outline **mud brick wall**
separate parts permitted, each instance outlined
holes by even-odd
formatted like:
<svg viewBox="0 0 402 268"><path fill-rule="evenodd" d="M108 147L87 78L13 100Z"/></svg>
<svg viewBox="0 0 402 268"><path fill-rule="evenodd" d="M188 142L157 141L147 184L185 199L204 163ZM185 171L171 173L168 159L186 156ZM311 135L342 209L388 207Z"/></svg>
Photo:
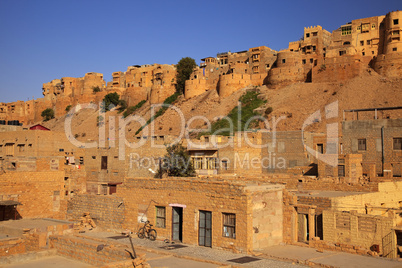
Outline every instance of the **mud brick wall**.
<svg viewBox="0 0 402 268"><path fill-rule="evenodd" d="M393 218L346 212L340 212L329 210L323 211L323 224L324 240L327 241L342 243L350 245L354 245L362 247L369 250L371 246L375 244L380 245L380 254L382 250L382 241L385 236L391 232L393 224Z"/></svg>
<svg viewBox="0 0 402 268"><path fill-rule="evenodd" d="M46 172L8 172L0 175L0 200L12 200L20 202L22 204L17 206L17 218L54 218L65 219L66 201L63 196L64 180L64 172L60 171L48 171Z"/></svg>
<svg viewBox="0 0 402 268"><path fill-rule="evenodd" d="M115 230L122 230L125 219L125 205L122 198L114 195L75 195L68 203L67 214L67 218L72 220L79 221L85 212L89 212L92 218L96 224L104 228Z"/></svg>
<svg viewBox="0 0 402 268"><path fill-rule="evenodd" d="M262 144L269 146L262 149L262 157L264 160L264 165L263 172L266 173L282 173L286 172L286 169L295 167L296 166L308 166L310 163L307 157L307 153L305 149L305 146L301 131L276 131L275 136L271 133L264 133L262 139Z"/></svg>
<svg viewBox="0 0 402 268"><path fill-rule="evenodd" d="M374 163L376 166L377 173L382 173L382 165L381 161L382 157L381 142L381 128L384 127L384 162L389 163L393 165L393 174L401 176L402 150L393 150L393 138L400 138L402 129L402 119L378 119L380 120L360 121L344 121L342 124L342 129L343 137L342 139L344 150L346 154L353 153L357 153L362 154L363 160L363 174L369 174L369 164ZM366 139L366 150L359 150L358 145L358 139Z"/></svg>
<svg viewBox="0 0 402 268"><path fill-rule="evenodd" d="M297 198L298 200L298 204L312 205L317 206L316 211L317 216L323 212L323 210L330 209L331 207L331 199L329 198L319 197L303 196L299 196Z"/></svg>
<svg viewBox="0 0 402 268"><path fill-rule="evenodd" d="M89 264L96 265L103 265L109 263L115 262L119 262L130 259L129 253L125 251L125 247L110 246L106 246L101 250L97 252L97 246L103 243L99 242L80 238L71 236L50 236L50 242L51 248L57 248L57 254L78 260Z"/></svg>
<svg viewBox="0 0 402 268"><path fill-rule="evenodd" d="M26 252L26 248L24 239L20 238L6 238L0 240L0 257L8 256L16 254L21 254Z"/></svg>
<svg viewBox="0 0 402 268"><path fill-rule="evenodd" d="M311 190L342 191L365 192L373 192L378 191L378 183L374 183L355 184L351 184L344 181L333 178L318 179L314 178L310 178L301 176L293 175L273 174L272 176L268 176L261 178L261 181L267 182L278 183L286 183L286 189Z"/></svg>
<svg viewBox="0 0 402 268"><path fill-rule="evenodd" d="M309 243L309 247L315 248L319 250L325 250L338 251L350 253L354 254L363 255L373 254L374 253L364 247L353 245L347 244L336 242L337 243L318 240L310 240Z"/></svg>
<svg viewBox="0 0 402 268"><path fill-rule="evenodd" d="M5 238L0 240L0 258L9 256L17 254L21 254L32 251L36 251L46 246L46 234L42 233L42 234L34 232L29 232L31 233L27 233L20 237ZM43 237L44 239L44 245L41 241Z"/></svg>
<svg viewBox="0 0 402 268"><path fill-rule="evenodd" d="M213 177L217 178L221 178L227 181L235 181L239 180L262 183L275 183L282 184L286 185L286 189L299 190L303 190L307 191L312 190L316 190L323 191L321 190L331 191L374 192L378 191L378 182L367 182L359 184L350 184L345 181L334 178L322 178L324 179L311 178L298 175L288 174L274 174L262 176L247 176L250 174L243 174L240 176L227 176L223 175Z"/></svg>

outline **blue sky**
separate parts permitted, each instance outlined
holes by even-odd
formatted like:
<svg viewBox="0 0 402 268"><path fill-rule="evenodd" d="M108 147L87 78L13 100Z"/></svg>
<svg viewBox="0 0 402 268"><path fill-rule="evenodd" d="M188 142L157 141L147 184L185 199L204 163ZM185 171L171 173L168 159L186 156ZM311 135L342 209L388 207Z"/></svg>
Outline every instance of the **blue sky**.
<svg viewBox="0 0 402 268"><path fill-rule="evenodd" d="M192 57L199 63L200 59L207 56L214 56L219 52L244 50L251 47L264 45L276 50L286 48L289 41L297 41L303 34L303 27L320 25L331 32L343 24L355 19L381 15L402 8L402 0L367 1L270 1L266 0L250 1L208 1L173 1L120 1L84 0L78 1L36 0L0 0L0 102L8 102L42 97L41 90L42 84L62 77L82 77L88 72L102 72L106 81L110 81L112 71L126 71L127 66L158 63L175 64L183 57Z"/></svg>

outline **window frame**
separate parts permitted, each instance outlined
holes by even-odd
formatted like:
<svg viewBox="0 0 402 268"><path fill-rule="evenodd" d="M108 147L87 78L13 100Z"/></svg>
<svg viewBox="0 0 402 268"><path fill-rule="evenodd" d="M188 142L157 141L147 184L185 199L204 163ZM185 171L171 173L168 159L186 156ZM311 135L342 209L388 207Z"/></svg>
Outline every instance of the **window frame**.
<svg viewBox="0 0 402 268"><path fill-rule="evenodd" d="M226 238L236 239L236 214L234 213L222 213L222 236Z"/></svg>
<svg viewBox="0 0 402 268"><path fill-rule="evenodd" d="M166 228L166 207L164 206L155 206L155 227L160 228ZM162 211L163 209L163 213L164 215L162 216L157 213L160 211ZM160 220L163 220L163 224L160 224Z"/></svg>
<svg viewBox="0 0 402 268"><path fill-rule="evenodd" d="M228 164L228 160L225 159L221 161L221 169L224 170L228 170L229 165Z"/></svg>
<svg viewBox="0 0 402 268"><path fill-rule="evenodd" d="M400 137L397 137L393 138L393 150L397 151L401 151L402 149L402 138ZM396 143L398 148L396 148L395 144L396 146Z"/></svg>
<svg viewBox="0 0 402 268"><path fill-rule="evenodd" d="M367 140L366 138L362 138L357 140L358 146L358 151L366 151L367 149ZM362 146L364 145L364 150Z"/></svg>

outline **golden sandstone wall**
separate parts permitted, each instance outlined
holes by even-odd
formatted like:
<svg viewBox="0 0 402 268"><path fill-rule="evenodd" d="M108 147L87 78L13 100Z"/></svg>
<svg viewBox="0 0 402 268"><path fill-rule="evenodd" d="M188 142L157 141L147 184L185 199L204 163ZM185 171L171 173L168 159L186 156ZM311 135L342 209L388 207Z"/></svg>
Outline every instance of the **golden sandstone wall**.
<svg viewBox="0 0 402 268"><path fill-rule="evenodd" d="M219 94L221 97L225 97L229 96L236 91L242 88L244 88L251 85L251 76L248 74L227 74L229 75L224 75L220 77L218 85L218 90Z"/></svg>
<svg viewBox="0 0 402 268"><path fill-rule="evenodd" d="M66 208L66 200L64 200L64 172L60 171L28 172L11 172L9 171L0 175L0 197L4 200L12 200L17 201L22 204L17 206L17 219L24 218L49 218L64 219Z"/></svg>
<svg viewBox="0 0 402 268"><path fill-rule="evenodd" d="M295 82L301 82L305 81L304 70L302 66L302 61L300 53L294 52L280 52L277 59L276 64L276 68L271 69L268 74L268 83L273 85L294 83Z"/></svg>
<svg viewBox="0 0 402 268"><path fill-rule="evenodd" d="M173 178L163 179L141 178L128 178L122 185L117 188L117 197L124 199L125 219L123 226L133 231L140 227L139 220L150 220L157 231L158 237L172 239L172 207L182 207L183 213L182 243L198 245L198 224L200 211L210 211L212 215L212 247L216 247L247 252L282 243L282 190L283 186L273 185L248 186L242 183L208 180L201 180L193 178ZM235 237L231 238L223 236L223 213L231 213L235 215ZM156 226L156 206L165 208L165 226Z"/></svg>

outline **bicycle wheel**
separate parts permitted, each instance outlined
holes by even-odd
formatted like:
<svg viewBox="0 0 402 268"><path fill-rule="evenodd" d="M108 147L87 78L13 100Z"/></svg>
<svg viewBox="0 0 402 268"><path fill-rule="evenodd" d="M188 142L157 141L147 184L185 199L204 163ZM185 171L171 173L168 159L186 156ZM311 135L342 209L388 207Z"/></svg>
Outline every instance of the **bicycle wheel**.
<svg viewBox="0 0 402 268"><path fill-rule="evenodd" d="M145 229L144 228L140 228L137 234L138 236L138 238L143 239L145 236Z"/></svg>
<svg viewBox="0 0 402 268"><path fill-rule="evenodd" d="M151 241L155 241L157 236L157 233L155 229L150 229L148 233L148 236Z"/></svg>

